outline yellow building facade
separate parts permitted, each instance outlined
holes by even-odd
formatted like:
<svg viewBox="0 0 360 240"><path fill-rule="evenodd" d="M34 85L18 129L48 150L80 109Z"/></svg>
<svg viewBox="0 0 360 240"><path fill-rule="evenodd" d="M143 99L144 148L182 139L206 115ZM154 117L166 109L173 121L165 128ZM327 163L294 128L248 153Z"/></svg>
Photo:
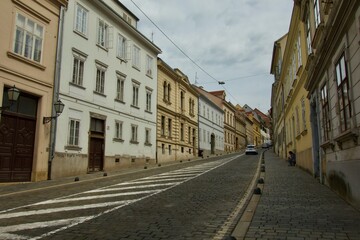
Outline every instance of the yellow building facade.
<svg viewBox="0 0 360 240"><path fill-rule="evenodd" d="M275 75L275 79L272 99L272 106L275 117L274 126L276 139L275 150L279 154L285 159L289 151L295 152L297 156L297 165L314 175L318 174L318 167L312 159L312 142L310 118L310 105L307 97L308 93L304 87L307 76L307 72L305 68L308 57L307 51L306 24L300 20L300 5L294 4L289 30L286 36L281 38L275 42L272 62L271 73Z"/></svg>
<svg viewBox="0 0 360 240"><path fill-rule="evenodd" d="M159 57L157 61L158 71L157 121L157 162L160 164L164 162L186 160L191 159L198 156L198 94L195 89L193 89L186 75L182 73L179 69L173 69L162 60Z"/></svg>

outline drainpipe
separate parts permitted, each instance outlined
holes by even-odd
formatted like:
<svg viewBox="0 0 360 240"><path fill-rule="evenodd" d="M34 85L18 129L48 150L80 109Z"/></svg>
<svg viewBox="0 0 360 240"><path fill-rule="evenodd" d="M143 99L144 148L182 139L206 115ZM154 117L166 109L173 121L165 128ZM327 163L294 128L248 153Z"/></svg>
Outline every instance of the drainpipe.
<svg viewBox="0 0 360 240"><path fill-rule="evenodd" d="M287 153L287 149L286 132L286 126L285 109L285 101L284 86L282 82L280 82L282 89L282 105L283 113L283 117L284 127L283 125L284 131L284 138L283 140L285 144L285 158L286 160Z"/></svg>
<svg viewBox="0 0 360 240"><path fill-rule="evenodd" d="M54 103L59 99L60 75L61 67L61 48L63 41L63 25L65 9L64 6L61 6L60 9L59 23L58 32L58 36L56 54L55 72L55 76L53 90L53 96L52 105L53 107L52 112L52 116L56 115L54 107ZM54 157L55 150L56 134L57 122L57 118L54 118L52 124L51 123L50 138L49 153L48 166L48 180L51 180L52 165L52 161Z"/></svg>

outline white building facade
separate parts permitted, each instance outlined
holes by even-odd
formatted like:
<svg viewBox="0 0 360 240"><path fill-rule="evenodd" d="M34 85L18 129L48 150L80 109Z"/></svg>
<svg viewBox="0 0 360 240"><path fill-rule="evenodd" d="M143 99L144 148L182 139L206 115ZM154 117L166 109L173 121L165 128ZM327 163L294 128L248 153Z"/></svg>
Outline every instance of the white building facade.
<svg viewBox="0 0 360 240"><path fill-rule="evenodd" d="M144 36L136 29L138 18L119 2L114 0L101 0L97 1L78 0L70 1L64 19L60 84L59 89L59 97L65 105L63 113L52 123L56 125L54 154L51 162L52 178L74 175L103 170L109 171L134 165L155 162L156 152L156 114L157 74L156 59L161 50Z"/></svg>
<svg viewBox="0 0 360 240"><path fill-rule="evenodd" d="M209 96L212 95L203 89L195 86L193 87L198 91L199 95L199 105L198 109L199 123L199 153L204 157L216 154L222 154L224 151L224 112L220 106L216 105L210 98L215 96Z"/></svg>

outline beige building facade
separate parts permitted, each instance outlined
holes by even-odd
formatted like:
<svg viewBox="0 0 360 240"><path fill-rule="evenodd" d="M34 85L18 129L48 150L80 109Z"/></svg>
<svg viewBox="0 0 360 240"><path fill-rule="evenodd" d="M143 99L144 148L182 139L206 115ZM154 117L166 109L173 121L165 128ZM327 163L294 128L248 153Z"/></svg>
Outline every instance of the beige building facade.
<svg viewBox="0 0 360 240"><path fill-rule="evenodd" d="M318 162L321 181L327 185L359 209L360 205L360 191L359 187L360 179L359 171L360 167L360 144L359 140L360 118L360 12L360 0L338 0L331 2L327 1L323 2L305 1L298 1L298 6L301 10L301 21L310 22L311 46L311 57L306 66L308 72L305 87L309 92L308 96L311 108L312 136L314 142L313 157Z"/></svg>
<svg viewBox="0 0 360 240"><path fill-rule="evenodd" d="M52 116L53 102L58 96L54 95L54 81L56 77L56 56L58 42L59 20L63 8L67 6L67 0L54 0L50 1L42 0L37 1L19 0L2 0L0 4L2 11L0 18L1 25L0 32L1 39L0 46L0 102L2 106L0 128L8 131L0 131L0 182L31 181L47 180L48 170L50 131L50 124L43 124L43 117ZM7 91L14 86L21 92L18 100L12 104L8 100Z"/></svg>
<svg viewBox="0 0 360 240"><path fill-rule="evenodd" d="M198 156L198 94L194 88L191 85L186 75L178 69L173 69L162 60L159 57L157 61L158 71L157 120L157 132L156 136L157 140L157 163L161 164L165 162L186 160L194 158Z"/></svg>

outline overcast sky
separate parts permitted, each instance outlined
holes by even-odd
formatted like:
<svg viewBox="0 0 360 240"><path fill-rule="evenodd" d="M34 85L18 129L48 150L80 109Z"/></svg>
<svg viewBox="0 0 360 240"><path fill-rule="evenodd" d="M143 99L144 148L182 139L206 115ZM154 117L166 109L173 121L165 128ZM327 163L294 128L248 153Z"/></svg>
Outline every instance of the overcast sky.
<svg viewBox="0 0 360 240"><path fill-rule="evenodd" d="M178 68L187 75L191 83L195 84L195 77L198 86L203 86L206 91L225 90L227 95L226 99L234 104L247 104L251 107L259 109L266 114L270 108L271 88L274 79L270 72L270 68L274 41L286 34L289 28L293 4L293 0L160 0L119 0L139 18L138 29L158 46L163 52L158 56L173 68ZM155 25L138 9L136 5L191 59L185 56ZM224 81L225 85L219 85L216 81Z"/></svg>

